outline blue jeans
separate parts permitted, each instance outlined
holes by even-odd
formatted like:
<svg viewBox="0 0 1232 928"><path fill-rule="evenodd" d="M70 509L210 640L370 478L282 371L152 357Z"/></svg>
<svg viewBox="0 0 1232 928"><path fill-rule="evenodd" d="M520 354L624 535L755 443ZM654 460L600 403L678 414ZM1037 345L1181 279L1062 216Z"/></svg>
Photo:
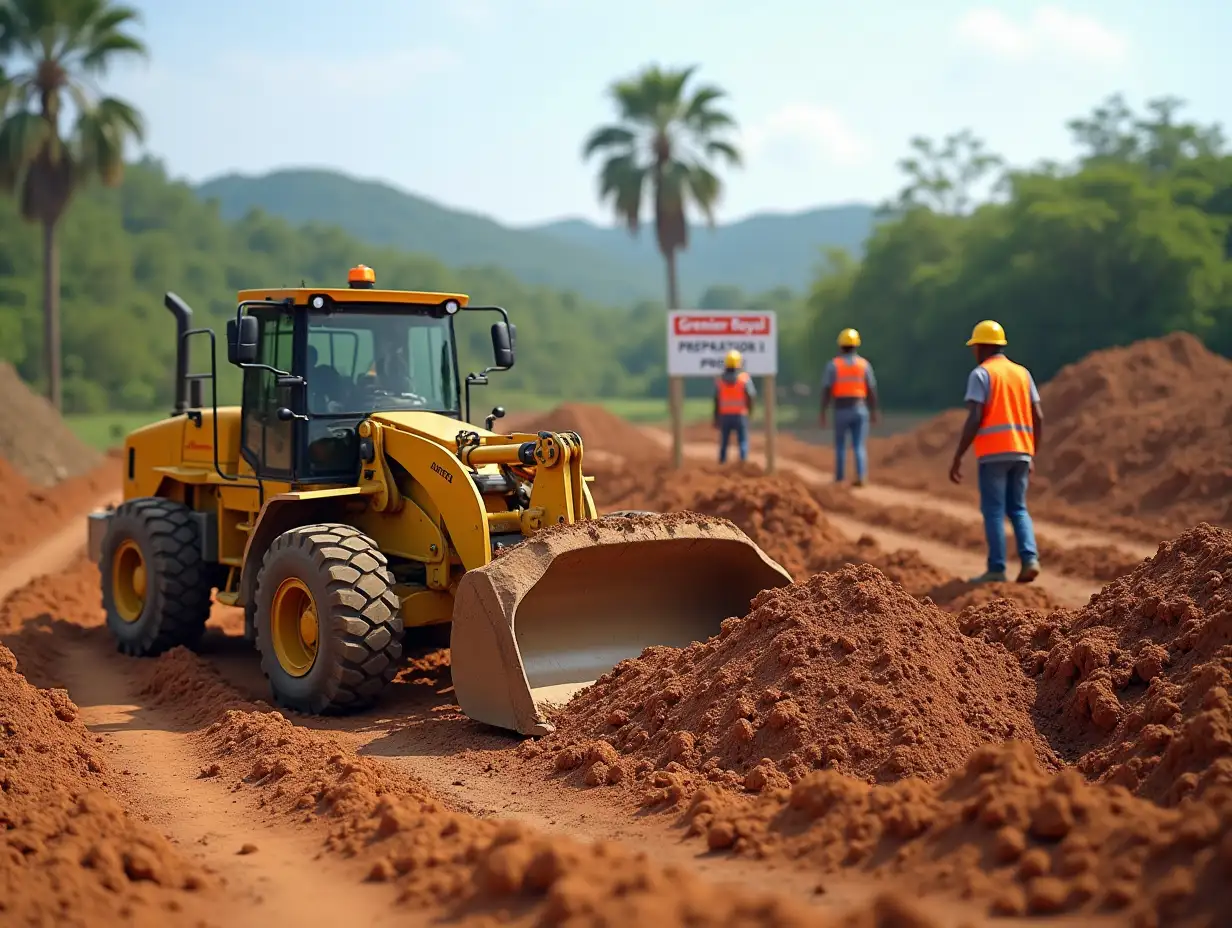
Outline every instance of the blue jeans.
<svg viewBox="0 0 1232 928"><path fill-rule="evenodd" d="M863 482L867 472L866 438L869 420L869 411L867 406L859 405L845 408L837 408L834 412L834 441L836 458L835 469L835 481L842 481L844 477L846 458L846 440L849 432L852 442L857 478Z"/></svg>
<svg viewBox="0 0 1232 928"><path fill-rule="evenodd" d="M1032 521L1027 510L1026 499L1029 481L1029 463L1024 461L996 461L978 464L978 478L981 510L984 520L988 552L987 568L991 572L1004 572L1006 568L1006 547L1005 520L1008 515L1012 525L1020 561L1024 564L1039 559Z"/></svg>
<svg viewBox="0 0 1232 928"><path fill-rule="evenodd" d="M748 417L744 415L720 415L719 420L720 437L719 454L719 463L726 463L729 440L732 435L736 436L741 461L747 461L749 440L748 435Z"/></svg>

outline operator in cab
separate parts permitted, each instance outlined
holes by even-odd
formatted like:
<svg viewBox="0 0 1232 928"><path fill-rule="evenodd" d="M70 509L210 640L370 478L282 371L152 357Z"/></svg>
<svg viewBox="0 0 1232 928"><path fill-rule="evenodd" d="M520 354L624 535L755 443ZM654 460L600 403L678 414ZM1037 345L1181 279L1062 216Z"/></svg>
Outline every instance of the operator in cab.
<svg viewBox="0 0 1232 928"><path fill-rule="evenodd" d="M851 438L856 474L854 486L863 486L867 478L867 454L866 445L870 422L875 424L879 418L876 381L872 366L858 351L861 341L860 333L853 328L846 328L837 336L839 354L828 363L823 375L821 394L820 424L824 428L827 424L827 412L832 401L834 406L835 483L844 481L846 462L846 441Z"/></svg>
<svg viewBox="0 0 1232 928"><path fill-rule="evenodd" d="M719 463L726 463L729 442L732 436L736 437L741 462L747 461L749 445L749 423L756 396L756 390L751 377L743 368L743 359L740 351L732 350L726 354L724 373L716 378L714 398L714 426L719 432Z"/></svg>
<svg viewBox="0 0 1232 928"><path fill-rule="evenodd" d="M1042 431L1043 415L1039 393L1029 370L1005 357L1006 333L999 323L987 319L978 323L966 344L972 348L979 365L969 374L965 398L968 413L950 469L949 478L956 484L962 481L961 463L966 450L973 445L978 463L978 486L988 548L987 571L971 579L971 583L1006 582L1006 516L1013 527L1021 568L1016 582L1029 583L1039 576L1041 569L1033 527L1026 503L1029 480Z"/></svg>

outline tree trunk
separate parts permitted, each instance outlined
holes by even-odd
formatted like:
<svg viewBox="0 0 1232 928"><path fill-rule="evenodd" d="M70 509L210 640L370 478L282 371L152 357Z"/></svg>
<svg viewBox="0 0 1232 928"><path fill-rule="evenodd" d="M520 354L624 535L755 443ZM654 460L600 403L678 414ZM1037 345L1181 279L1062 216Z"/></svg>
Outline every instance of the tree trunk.
<svg viewBox="0 0 1232 928"><path fill-rule="evenodd" d="M683 465L683 417L685 392L683 378L676 376L669 376L669 407L672 435L672 467L678 471ZM669 311L679 308L679 300L675 249L667 249L663 251L667 273L667 307Z"/></svg>
<svg viewBox="0 0 1232 928"><path fill-rule="evenodd" d="M44 344L44 372L47 379L47 394L49 400L57 411L62 411L62 401L60 335L60 278L59 255L55 222L43 222Z"/></svg>
<svg viewBox="0 0 1232 928"><path fill-rule="evenodd" d="M667 307L669 311L679 308L679 298L675 249L669 249L664 253L667 277Z"/></svg>

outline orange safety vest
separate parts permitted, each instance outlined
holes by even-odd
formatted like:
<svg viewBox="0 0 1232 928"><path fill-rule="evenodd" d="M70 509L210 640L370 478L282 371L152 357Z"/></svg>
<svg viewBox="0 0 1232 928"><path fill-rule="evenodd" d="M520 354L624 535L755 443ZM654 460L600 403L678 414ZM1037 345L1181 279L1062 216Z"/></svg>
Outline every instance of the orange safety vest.
<svg viewBox="0 0 1232 928"><path fill-rule="evenodd" d="M835 358L834 362L836 370L834 383L831 388L831 396L837 398L866 398L868 394L866 374L867 368L867 362L864 358L857 356L851 358L841 355Z"/></svg>
<svg viewBox="0 0 1232 928"><path fill-rule="evenodd" d="M982 418L973 446L977 459L993 455L1009 453L1023 453L1033 456L1035 451L1030 376L1026 368L1001 355L995 355L980 364L989 373L990 387L988 398L984 405Z"/></svg>
<svg viewBox="0 0 1232 928"><path fill-rule="evenodd" d="M749 415L749 406L747 388L750 378L748 372L740 372L736 379L729 382L722 377L716 378L716 389L719 415Z"/></svg>

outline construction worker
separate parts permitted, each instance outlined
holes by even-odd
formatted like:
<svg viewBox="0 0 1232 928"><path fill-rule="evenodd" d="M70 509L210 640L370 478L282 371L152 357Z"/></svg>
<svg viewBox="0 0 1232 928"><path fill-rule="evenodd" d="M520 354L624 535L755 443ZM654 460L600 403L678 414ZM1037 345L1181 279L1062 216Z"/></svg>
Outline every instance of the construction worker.
<svg viewBox="0 0 1232 928"><path fill-rule="evenodd" d="M847 327L838 335L839 354L828 363L823 375L821 398L820 422L823 428L827 425L827 410L832 400L834 405L835 482L844 481L847 437L851 437L856 470L855 486L863 486L867 477L867 460L866 441L869 422L876 423L879 419L875 374L871 364L857 352L862 340L857 330Z"/></svg>
<svg viewBox="0 0 1232 928"><path fill-rule="evenodd" d="M1007 514L1012 524L1021 566L1016 582L1029 583L1038 577L1041 569L1032 524L1026 501L1029 479L1041 437L1043 416L1039 393L1029 370L1007 358L1004 352L1007 341L1003 327L993 320L979 321L966 344L972 347L979 364L968 377L965 399L968 413L950 469L950 479L955 483L962 482L961 458L973 444L978 463L978 483L988 549L987 571L970 581L974 583L1003 582L1007 580L1005 521Z"/></svg>
<svg viewBox="0 0 1232 928"><path fill-rule="evenodd" d="M724 373L716 378L714 400L714 427L720 431L719 462L725 464L729 440L732 435L736 435L741 462L748 460L749 420L752 413L756 392L752 378L743 369L743 359L740 352L733 349L726 354Z"/></svg>

